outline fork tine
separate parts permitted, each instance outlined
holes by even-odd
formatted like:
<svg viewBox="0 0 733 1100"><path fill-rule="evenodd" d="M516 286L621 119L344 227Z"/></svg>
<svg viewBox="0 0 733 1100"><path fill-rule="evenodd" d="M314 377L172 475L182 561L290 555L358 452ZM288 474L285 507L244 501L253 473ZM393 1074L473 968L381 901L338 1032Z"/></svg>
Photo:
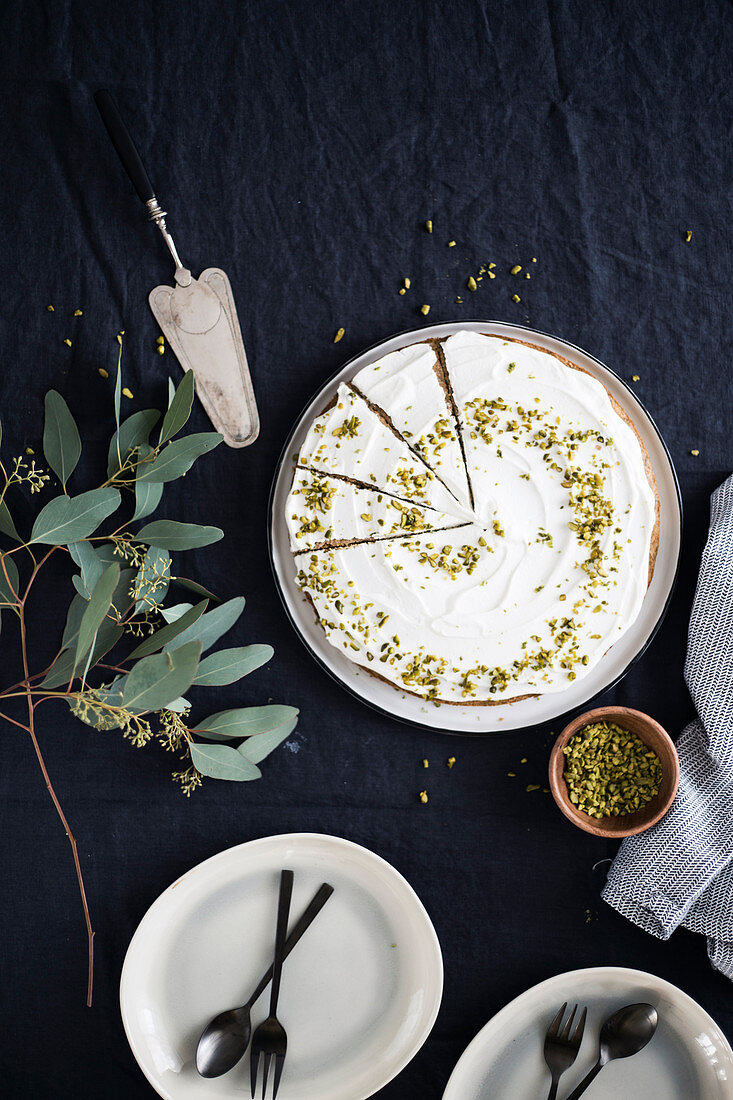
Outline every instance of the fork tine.
<svg viewBox="0 0 733 1100"><path fill-rule="evenodd" d="M276 1100L278 1090L284 1066L285 1056L284 1054L275 1056L275 1065L273 1091L273 1100Z"/></svg>
<svg viewBox="0 0 733 1100"><path fill-rule="evenodd" d="M553 1038L556 1036L565 1011L567 1007L567 1001L561 1007L548 1028L547 1035L548 1038Z"/></svg>
<svg viewBox="0 0 733 1100"><path fill-rule="evenodd" d="M578 1048L580 1047L584 1033L587 1014L587 1007L584 1007L571 1039L572 1044Z"/></svg>
<svg viewBox="0 0 733 1100"><path fill-rule="evenodd" d="M263 1059L263 1077L262 1100L266 1100L267 1086L269 1071L273 1056L266 1052Z"/></svg>
<svg viewBox="0 0 733 1100"><path fill-rule="evenodd" d="M259 1066L260 1054L252 1051L250 1057L251 1094L252 1100L255 1100L257 1079Z"/></svg>
<svg viewBox="0 0 733 1100"><path fill-rule="evenodd" d="M567 1040L569 1036L571 1027L578 1007L577 1003L573 1008L559 1036L560 1040Z"/></svg>

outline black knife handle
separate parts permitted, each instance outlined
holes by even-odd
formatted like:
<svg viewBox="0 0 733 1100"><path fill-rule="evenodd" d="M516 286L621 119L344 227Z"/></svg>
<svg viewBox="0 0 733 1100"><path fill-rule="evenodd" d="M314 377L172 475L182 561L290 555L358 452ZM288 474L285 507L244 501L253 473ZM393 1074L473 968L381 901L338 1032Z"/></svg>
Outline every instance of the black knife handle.
<svg viewBox="0 0 733 1100"><path fill-rule="evenodd" d="M156 197L153 188L138 151L122 118L113 97L107 89L100 89L94 94L94 99L113 145L141 201L145 204Z"/></svg>

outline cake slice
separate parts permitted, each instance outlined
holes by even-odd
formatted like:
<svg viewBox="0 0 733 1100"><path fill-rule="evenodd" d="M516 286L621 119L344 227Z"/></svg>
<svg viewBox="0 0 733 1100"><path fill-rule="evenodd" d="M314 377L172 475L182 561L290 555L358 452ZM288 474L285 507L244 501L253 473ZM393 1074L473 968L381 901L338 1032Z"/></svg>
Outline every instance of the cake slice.
<svg viewBox="0 0 733 1100"><path fill-rule="evenodd" d="M352 386L372 404L384 412L394 427L437 475L457 499L468 507L471 495L452 402L444 387L441 369L435 349L430 343L420 342L388 354L360 371L352 380Z"/></svg>
<svg viewBox="0 0 733 1100"><path fill-rule="evenodd" d="M286 518L293 553L341 544L395 537L403 537L423 531L452 528L461 522L451 515L406 500L402 500L373 488L361 487L345 479L298 467L295 472L288 503Z"/></svg>
<svg viewBox="0 0 733 1100"><path fill-rule="evenodd" d="M471 513L456 500L439 479L362 397L347 385L342 384L332 405L315 419L299 452L298 464L322 473L339 475L421 505L428 506L452 516L458 521L470 520Z"/></svg>

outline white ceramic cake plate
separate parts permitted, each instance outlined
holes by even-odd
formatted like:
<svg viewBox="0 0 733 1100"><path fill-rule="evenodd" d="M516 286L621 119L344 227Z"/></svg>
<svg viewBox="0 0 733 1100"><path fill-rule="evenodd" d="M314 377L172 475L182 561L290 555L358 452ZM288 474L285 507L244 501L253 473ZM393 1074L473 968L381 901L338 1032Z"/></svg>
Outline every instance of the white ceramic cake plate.
<svg viewBox="0 0 733 1100"><path fill-rule="evenodd" d="M573 971L551 978L522 994L492 1018L469 1045L451 1076L442 1100L516 1100L520 1097L546 1097L551 1079L543 1059L543 1042L547 1027L562 1003L588 1005L589 1013L583 1040L575 1065L561 1078L560 1096L568 1095L596 1061L600 1027L604 1019L627 1003L648 1002L657 1008L660 1023L649 1045L639 1055L607 1064L588 1091L588 1100L631 1100L632 1096L652 1100L733 1100L733 1051L717 1025L702 1007L675 986L651 974L625 968L605 967Z"/></svg>
<svg viewBox="0 0 733 1100"><path fill-rule="evenodd" d="M244 1003L272 959L280 870L290 867L295 873L291 926L325 880L335 891L284 965L278 1014L288 1033L288 1052L277 1100L364 1100L385 1085L415 1056L433 1027L442 996L443 966L439 943L427 913L410 885L390 864L361 846L332 836L296 833L257 840L231 848L199 864L165 890L144 916L127 950L119 992L123 1021L132 1051L148 1081L165 1100L240 1100L250 1094L248 1057L219 1079L204 1080L195 1072L194 1055L201 1029L220 1010ZM253 1027L267 1016L269 990L252 1009Z"/></svg>
<svg viewBox="0 0 733 1100"><path fill-rule="evenodd" d="M672 462L657 426L631 389L610 369L584 351L560 339L519 325L489 321L443 323L394 336L348 362L319 390L298 419L286 443L273 481L268 522L271 560L280 595L294 627L309 650L326 671L362 701L380 711L408 723L451 733L476 734L500 732L531 727L576 712L619 680L650 644L666 612L676 580L681 547L682 507L678 483ZM293 471L292 455L300 449L312 421L332 399L342 381L351 379L359 370L391 352L415 342L448 336L462 330L500 333L530 342L566 357L598 378L631 418L644 443L655 474L660 504L660 538L654 576L636 621L588 675L561 692L523 700L510 705L480 706L436 705L406 693L368 674L331 646L316 620L313 608L296 585L296 575L284 514Z"/></svg>

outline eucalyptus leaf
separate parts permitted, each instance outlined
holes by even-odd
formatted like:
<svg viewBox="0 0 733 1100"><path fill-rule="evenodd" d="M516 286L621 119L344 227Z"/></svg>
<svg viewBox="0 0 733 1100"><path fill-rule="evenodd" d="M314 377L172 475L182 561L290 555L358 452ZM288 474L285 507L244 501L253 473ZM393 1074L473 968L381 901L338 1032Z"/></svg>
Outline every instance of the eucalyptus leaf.
<svg viewBox="0 0 733 1100"><path fill-rule="evenodd" d="M155 544L171 551L179 551L207 546L220 540L223 536L223 532L220 528L170 520L156 520L144 526L135 537L135 541L146 543Z"/></svg>
<svg viewBox="0 0 733 1100"><path fill-rule="evenodd" d="M19 578L18 569L13 557L4 554L0 560L0 603L14 605L17 603L17 595L19 595Z"/></svg>
<svg viewBox="0 0 733 1100"><path fill-rule="evenodd" d="M131 591L137 571L133 568L122 568L117 586L112 597L112 606L120 617L124 616L132 609L132 600Z"/></svg>
<svg viewBox="0 0 733 1100"><path fill-rule="evenodd" d="M294 719L277 729L249 738L237 747L237 751L245 758L253 763L257 764L267 757L270 753L286 740L297 724L297 718Z"/></svg>
<svg viewBox="0 0 733 1100"><path fill-rule="evenodd" d="M68 548L70 555L81 571L81 580L84 590L78 589L88 599L91 594L99 578L104 571L104 567L98 555L88 541L80 541L70 544Z"/></svg>
<svg viewBox="0 0 733 1100"><path fill-rule="evenodd" d="M141 481L154 482L166 482L177 479L189 470L197 458L211 450L224 440L220 433L196 433L167 444L153 461L140 471L138 476Z"/></svg>
<svg viewBox="0 0 733 1100"><path fill-rule="evenodd" d="M4 500L0 502L0 531L19 543L23 541L18 533L7 506Z"/></svg>
<svg viewBox="0 0 733 1100"><path fill-rule="evenodd" d="M245 759L234 748L223 745L207 745L191 741L189 746L192 763L201 774L213 778L234 781L247 781L254 780L260 777L261 773L255 764Z"/></svg>
<svg viewBox="0 0 733 1100"><path fill-rule="evenodd" d="M67 616L62 641L62 649L75 648L79 629L87 604L88 598L82 595L78 595L73 597L68 609Z"/></svg>
<svg viewBox="0 0 733 1100"><path fill-rule="evenodd" d="M138 477L135 482L135 509L131 520L140 520L153 513L159 505L165 486L161 483L155 483L141 482Z"/></svg>
<svg viewBox="0 0 733 1100"><path fill-rule="evenodd" d="M245 601L243 597L237 597L208 612L182 632L176 640L176 645L195 640L200 641L204 651L211 647L219 638L231 628L241 615L244 609ZM171 647L171 642L164 646L168 651ZM176 625L180 627L184 619L180 619Z"/></svg>
<svg viewBox="0 0 733 1100"><path fill-rule="evenodd" d="M116 548L114 543L101 543L93 549L100 562L104 565L110 564L114 561L119 560L119 556L116 552Z"/></svg>
<svg viewBox="0 0 733 1100"><path fill-rule="evenodd" d="M205 597L214 602L220 604L223 600L199 583L187 578L176 576L171 576L171 582L184 588L200 596Z"/></svg>
<svg viewBox="0 0 733 1100"><path fill-rule="evenodd" d="M46 677L41 684L42 688L53 689L66 684L79 672L75 658L75 649L77 634L73 635L70 648L65 648L53 665ZM88 667L93 667L120 639L124 632L124 628L110 618L105 618L97 633Z"/></svg>
<svg viewBox="0 0 733 1100"><path fill-rule="evenodd" d="M153 633L135 648L130 655L130 659L137 659L156 652L179 637L186 628L195 623L203 614L209 601L204 600L186 612L178 619ZM184 643L177 641L177 645Z"/></svg>
<svg viewBox="0 0 733 1100"><path fill-rule="evenodd" d="M189 709L191 704L188 700L183 697L179 697L166 705L165 709L181 714Z"/></svg>
<svg viewBox="0 0 733 1100"><path fill-rule="evenodd" d="M150 433L161 416L157 409L145 409L134 413L123 422L113 435L109 446L107 471L108 477L112 477L120 471L132 451L136 448L148 443Z"/></svg>
<svg viewBox="0 0 733 1100"><path fill-rule="evenodd" d="M269 733L289 727L288 733L293 727L299 711L294 707L282 705L267 705L234 709L216 713L196 724L196 731L216 740L222 739L241 738Z"/></svg>
<svg viewBox="0 0 733 1100"><path fill-rule="evenodd" d="M197 686L223 686L237 681L269 661L273 657L274 650L270 645L256 644L248 646L222 650L212 654L201 661L194 683Z"/></svg>
<svg viewBox="0 0 733 1100"><path fill-rule="evenodd" d="M168 377L168 407L169 407L175 395L176 390L176 386L172 378Z"/></svg>
<svg viewBox="0 0 733 1100"><path fill-rule="evenodd" d="M117 336L120 343L120 351L118 357L117 371L115 384L114 397L114 409L116 426L119 430L120 422L121 396L122 381L121 362L121 336Z"/></svg>
<svg viewBox="0 0 733 1100"><path fill-rule="evenodd" d="M56 474L64 487L69 477L78 463L82 449L80 436L74 419L63 397L56 390L50 390L45 396L45 418L43 440L44 455L49 466Z"/></svg>
<svg viewBox="0 0 733 1100"><path fill-rule="evenodd" d="M136 613L156 607L167 595L169 584L171 559L168 552L156 546L150 546L135 579L135 588L138 596L135 607Z"/></svg>
<svg viewBox="0 0 733 1100"><path fill-rule="evenodd" d="M193 371L189 370L184 373L183 377L174 394L164 418L158 443L162 444L173 438L186 424L190 416L195 391Z"/></svg>
<svg viewBox="0 0 733 1100"><path fill-rule="evenodd" d="M168 607L163 607L159 608L160 613L167 623L173 623L182 617L183 614L190 610L193 605L190 603L181 603Z"/></svg>
<svg viewBox="0 0 733 1100"><path fill-rule="evenodd" d="M106 568L95 586L80 623L76 647L76 661L77 665L93 646L96 639L97 633L109 611L113 595L119 581L120 567L116 562Z"/></svg>
<svg viewBox="0 0 733 1100"><path fill-rule="evenodd" d="M115 488L99 488L71 497L64 495L55 498L46 505L37 516L34 524L30 542L51 545L65 545L87 537L93 533L102 521L114 512L120 504L120 494Z"/></svg>
<svg viewBox="0 0 733 1100"><path fill-rule="evenodd" d="M123 681L123 700L125 707L135 713L161 709L184 693L191 684L196 674L201 652L200 642L192 642L171 652L145 657L136 664Z"/></svg>

